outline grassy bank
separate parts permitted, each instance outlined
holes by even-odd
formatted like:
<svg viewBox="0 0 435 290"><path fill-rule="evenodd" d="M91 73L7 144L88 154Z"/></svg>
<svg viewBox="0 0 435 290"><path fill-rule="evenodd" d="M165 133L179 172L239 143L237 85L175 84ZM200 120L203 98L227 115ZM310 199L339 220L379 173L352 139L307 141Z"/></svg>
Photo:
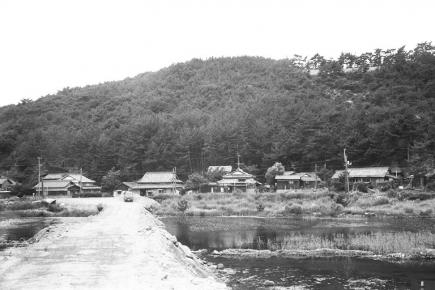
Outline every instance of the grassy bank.
<svg viewBox="0 0 435 290"><path fill-rule="evenodd" d="M8 212L12 213L17 216L24 217L84 217L97 214L98 212L102 210L101 206L90 207L84 208L72 208L66 207L61 204L52 204L44 202L39 200L21 199L15 199L11 200L4 200L0 201L0 212Z"/></svg>
<svg viewBox="0 0 435 290"><path fill-rule="evenodd" d="M195 216L227 216L231 215L246 216L281 216L304 215L329 216L337 216L345 214L368 214L406 216L435 217L435 195L418 193L404 195L395 195L390 192L386 193L377 192L371 194L356 192L346 195L323 190L318 192L308 191L277 193L261 193L257 194L243 193L215 193L193 194L180 197L164 197L159 200L161 206L154 212L159 215L178 215L183 214Z"/></svg>

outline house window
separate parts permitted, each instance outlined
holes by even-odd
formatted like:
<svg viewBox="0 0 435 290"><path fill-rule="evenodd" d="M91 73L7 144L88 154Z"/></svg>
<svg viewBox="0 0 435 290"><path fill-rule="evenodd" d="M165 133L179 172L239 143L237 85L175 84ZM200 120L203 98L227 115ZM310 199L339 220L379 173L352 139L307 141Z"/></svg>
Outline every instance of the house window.
<svg viewBox="0 0 435 290"><path fill-rule="evenodd" d="M164 190L163 189L159 189L158 192L159 194L163 194L164 192Z"/></svg>

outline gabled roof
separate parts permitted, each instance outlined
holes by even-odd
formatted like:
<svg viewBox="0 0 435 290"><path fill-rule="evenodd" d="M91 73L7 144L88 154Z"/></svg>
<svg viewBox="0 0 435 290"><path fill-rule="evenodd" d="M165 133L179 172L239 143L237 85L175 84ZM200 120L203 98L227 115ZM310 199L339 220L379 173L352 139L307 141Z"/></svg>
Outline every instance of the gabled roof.
<svg viewBox="0 0 435 290"><path fill-rule="evenodd" d="M80 174L72 173L50 173L52 174L47 174L44 178L43 176L43 180L69 180L78 182L89 183L94 183L95 181L88 178Z"/></svg>
<svg viewBox="0 0 435 290"><path fill-rule="evenodd" d="M41 179L45 180L59 180L63 178L64 178L67 173L52 173L48 174Z"/></svg>
<svg viewBox="0 0 435 290"><path fill-rule="evenodd" d="M239 168L238 168L232 172L227 174L223 176L223 179L231 179L236 178L234 179L243 178L253 178L254 176L246 172Z"/></svg>
<svg viewBox="0 0 435 290"><path fill-rule="evenodd" d="M182 183L182 181L177 179L177 177L175 173L170 171L166 171L164 172L149 172L145 173L143 177L139 180L136 182L139 183Z"/></svg>
<svg viewBox="0 0 435 290"><path fill-rule="evenodd" d="M286 175L279 175L275 176L275 179L278 180L300 180L308 182L315 181L321 182L321 180L317 175L317 180L316 177L316 173L312 172L297 172L299 173L295 173Z"/></svg>
<svg viewBox="0 0 435 290"><path fill-rule="evenodd" d="M209 166L207 171L208 173L217 172L230 173L232 170L232 166Z"/></svg>
<svg viewBox="0 0 435 290"><path fill-rule="evenodd" d="M362 167L360 168L349 168L348 170L350 179L351 178L359 178L357 177L366 178L385 178L389 173L389 167ZM344 170L337 170L332 177L334 179L338 179L340 175L344 173Z"/></svg>
<svg viewBox="0 0 435 290"><path fill-rule="evenodd" d="M216 182L217 184L222 185L232 185L237 184L235 185L246 184L262 184L258 182L255 179L251 178L247 179L244 181L238 181L240 180L236 178L234 179L223 179Z"/></svg>
<svg viewBox="0 0 435 290"><path fill-rule="evenodd" d="M70 180L85 183L94 183L95 181L88 178L80 174L77 174L69 173L61 179L66 180Z"/></svg>
<svg viewBox="0 0 435 290"><path fill-rule="evenodd" d="M35 186L34 187L35 189L39 189L43 186L46 189L50 189L54 188L59 189L66 189L72 186L76 186L75 184L70 181L66 180L44 180L43 182L39 183Z"/></svg>
<svg viewBox="0 0 435 290"><path fill-rule="evenodd" d="M16 182L9 178L4 176L0 176L0 184L2 184L7 181L13 185L17 184L16 183Z"/></svg>

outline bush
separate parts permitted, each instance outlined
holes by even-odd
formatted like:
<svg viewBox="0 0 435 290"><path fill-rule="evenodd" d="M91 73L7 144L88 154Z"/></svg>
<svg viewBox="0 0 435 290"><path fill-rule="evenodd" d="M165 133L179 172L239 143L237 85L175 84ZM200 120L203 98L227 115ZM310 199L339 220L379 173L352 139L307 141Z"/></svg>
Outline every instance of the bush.
<svg viewBox="0 0 435 290"><path fill-rule="evenodd" d="M285 207L285 212L290 214L294 214L298 215L302 214L302 207L300 205L290 204Z"/></svg>
<svg viewBox="0 0 435 290"><path fill-rule="evenodd" d="M385 205L383 204L388 204L389 202L388 198L384 197L380 197L380 198L375 199L372 205L374 206Z"/></svg>
<svg viewBox="0 0 435 290"><path fill-rule="evenodd" d="M180 211L184 213L188 208L189 206L188 201L184 199L182 199L178 201L177 205L177 209Z"/></svg>
<svg viewBox="0 0 435 290"><path fill-rule="evenodd" d="M432 215L433 210L431 209L426 209L428 210L424 210L420 212L420 216L424 217L428 217Z"/></svg>
<svg viewBox="0 0 435 290"><path fill-rule="evenodd" d="M390 183L388 183L386 184L382 186L381 186L380 190L383 192L385 192L391 190L392 187Z"/></svg>
<svg viewBox="0 0 435 290"><path fill-rule="evenodd" d="M263 204L262 205L261 203L257 205L257 211L260 212L264 211L265 208Z"/></svg>
<svg viewBox="0 0 435 290"><path fill-rule="evenodd" d="M98 212L101 212L103 209L103 205L102 204L98 204L97 207Z"/></svg>
<svg viewBox="0 0 435 290"><path fill-rule="evenodd" d="M387 193L387 196L390 198L394 198L398 197L398 193L394 190L393 189L389 189Z"/></svg>
<svg viewBox="0 0 435 290"><path fill-rule="evenodd" d="M429 183L426 185L426 190L435 191L435 181L433 181Z"/></svg>
<svg viewBox="0 0 435 290"><path fill-rule="evenodd" d="M409 214L413 214L414 212L413 208L406 208L404 209L405 213Z"/></svg>
<svg viewBox="0 0 435 290"><path fill-rule="evenodd" d="M60 212L64 209L62 207L57 204L48 204L47 210L51 212Z"/></svg>
<svg viewBox="0 0 435 290"><path fill-rule="evenodd" d="M366 183L360 182L362 183L355 183L354 185L357 191L365 193L369 192L368 191L368 185Z"/></svg>
<svg viewBox="0 0 435 290"><path fill-rule="evenodd" d="M344 205L338 204L334 203L336 204L331 204L331 210L330 215L332 216L336 216L343 212L344 207L342 206Z"/></svg>
<svg viewBox="0 0 435 290"><path fill-rule="evenodd" d="M350 194L349 194L342 192L341 193L335 194L333 196L334 201L338 204L341 204L343 206L347 206L351 201Z"/></svg>

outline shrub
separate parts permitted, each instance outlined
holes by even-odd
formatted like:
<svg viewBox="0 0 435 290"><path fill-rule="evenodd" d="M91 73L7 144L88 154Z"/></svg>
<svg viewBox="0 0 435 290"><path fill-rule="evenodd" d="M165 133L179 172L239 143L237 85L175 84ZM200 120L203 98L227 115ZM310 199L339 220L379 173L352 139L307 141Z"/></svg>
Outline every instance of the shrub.
<svg viewBox="0 0 435 290"><path fill-rule="evenodd" d="M103 209L103 205L102 204L98 204L97 207L98 212L101 212Z"/></svg>
<svg viewBox="0 0 435 290"><path fill-rule="evenodd" d="M334 201L338 204L341 204L343 206L347 206L351 201L350 194L349 194L342 192L334 195L333 196Z"/></svg>
<svg viewBox="0 0 435 290"><path fill-rule="evenodd" d="M429 183L426 185L426 190L435 191L435 181L433 181Z"/></svg>
<svg viewBox="0 0 435 290"><path fill-rule="evenodd" d="M199 214L200 217L204 217L205 216L205 212L203 211L202 210Z"/></svg>
<svg viewBox="0 0 435 290"><path fill-rule="evenodd" d="M390 198L394 198L398 197L398 193L394 190L393 189L389 189L387 193L387 196Z"/></svg>
<svg viewBox="0 0 435 290"><path fill-rule="evenodd" d="M291 214L295 214L299 215L302 214L302 207L299 205L294 204L290 204L285 207L285 212Z"/></svg>
<svg viewBox="0 0 435 290"><path fill-rule="evenodd" d="M362 183L358 183L354 184L355 187L357 191L365 193L369 192L368 191L368 185L366 183L360 182Z"/></svg>
<svg viewBox="0 0 435 290"><path fill-rule="evenodd" d="M180 199L177 204L177 209L182 212L184 213L188 208L189 206L188 201L184 199Z"/></svg>
<svg viewBox="0 0 435 290"><path fill-rule="evenodd" d="M380 197L380 198L375 199L372 205L374 206L385 205L383 204L388 204L389 202L388 198L384 197Z"/></svg>
<svg viewBox="0 0 435 290"><path fill-rule="evenodd" d="M260 212L264 211L265 208L263 204L262 205L261 203L257 205L257 211Z"/></svg>
<svg viewBox="0 0 435 290"><path fill-rule="evenodd" d="M342 206L344 205L334 203L332 204L331 205L331 216L336 216L343 212L344 207Z"/></svg>
<svg viewBox="0 0 435 290"><path fill-rule="evenodd" d="M409 214L413 214L414 212L413 208L406 208L404 209L405 213Z"/></svg>
<svg viewBox="0 0 435 290"><path fill-rule="evenodd" d="M380 189L383 193L384 192L391 190L392 187L390 183L389 183L382 185Z"/></svg>
<svg viewBox="0 0 435 290"><path fill-rule="evenodd" d="M433 210L431 209L426 209L428 210L424 210L420 212L420 216L424 217L428 217L432 215Z"/></svg>
<svg viewBox="0 0 435 290"><path fill-rule="evenodd" d="M62 207L57 204L48 204L47 210L51 212L60 212L64 209Z"/></svg>

